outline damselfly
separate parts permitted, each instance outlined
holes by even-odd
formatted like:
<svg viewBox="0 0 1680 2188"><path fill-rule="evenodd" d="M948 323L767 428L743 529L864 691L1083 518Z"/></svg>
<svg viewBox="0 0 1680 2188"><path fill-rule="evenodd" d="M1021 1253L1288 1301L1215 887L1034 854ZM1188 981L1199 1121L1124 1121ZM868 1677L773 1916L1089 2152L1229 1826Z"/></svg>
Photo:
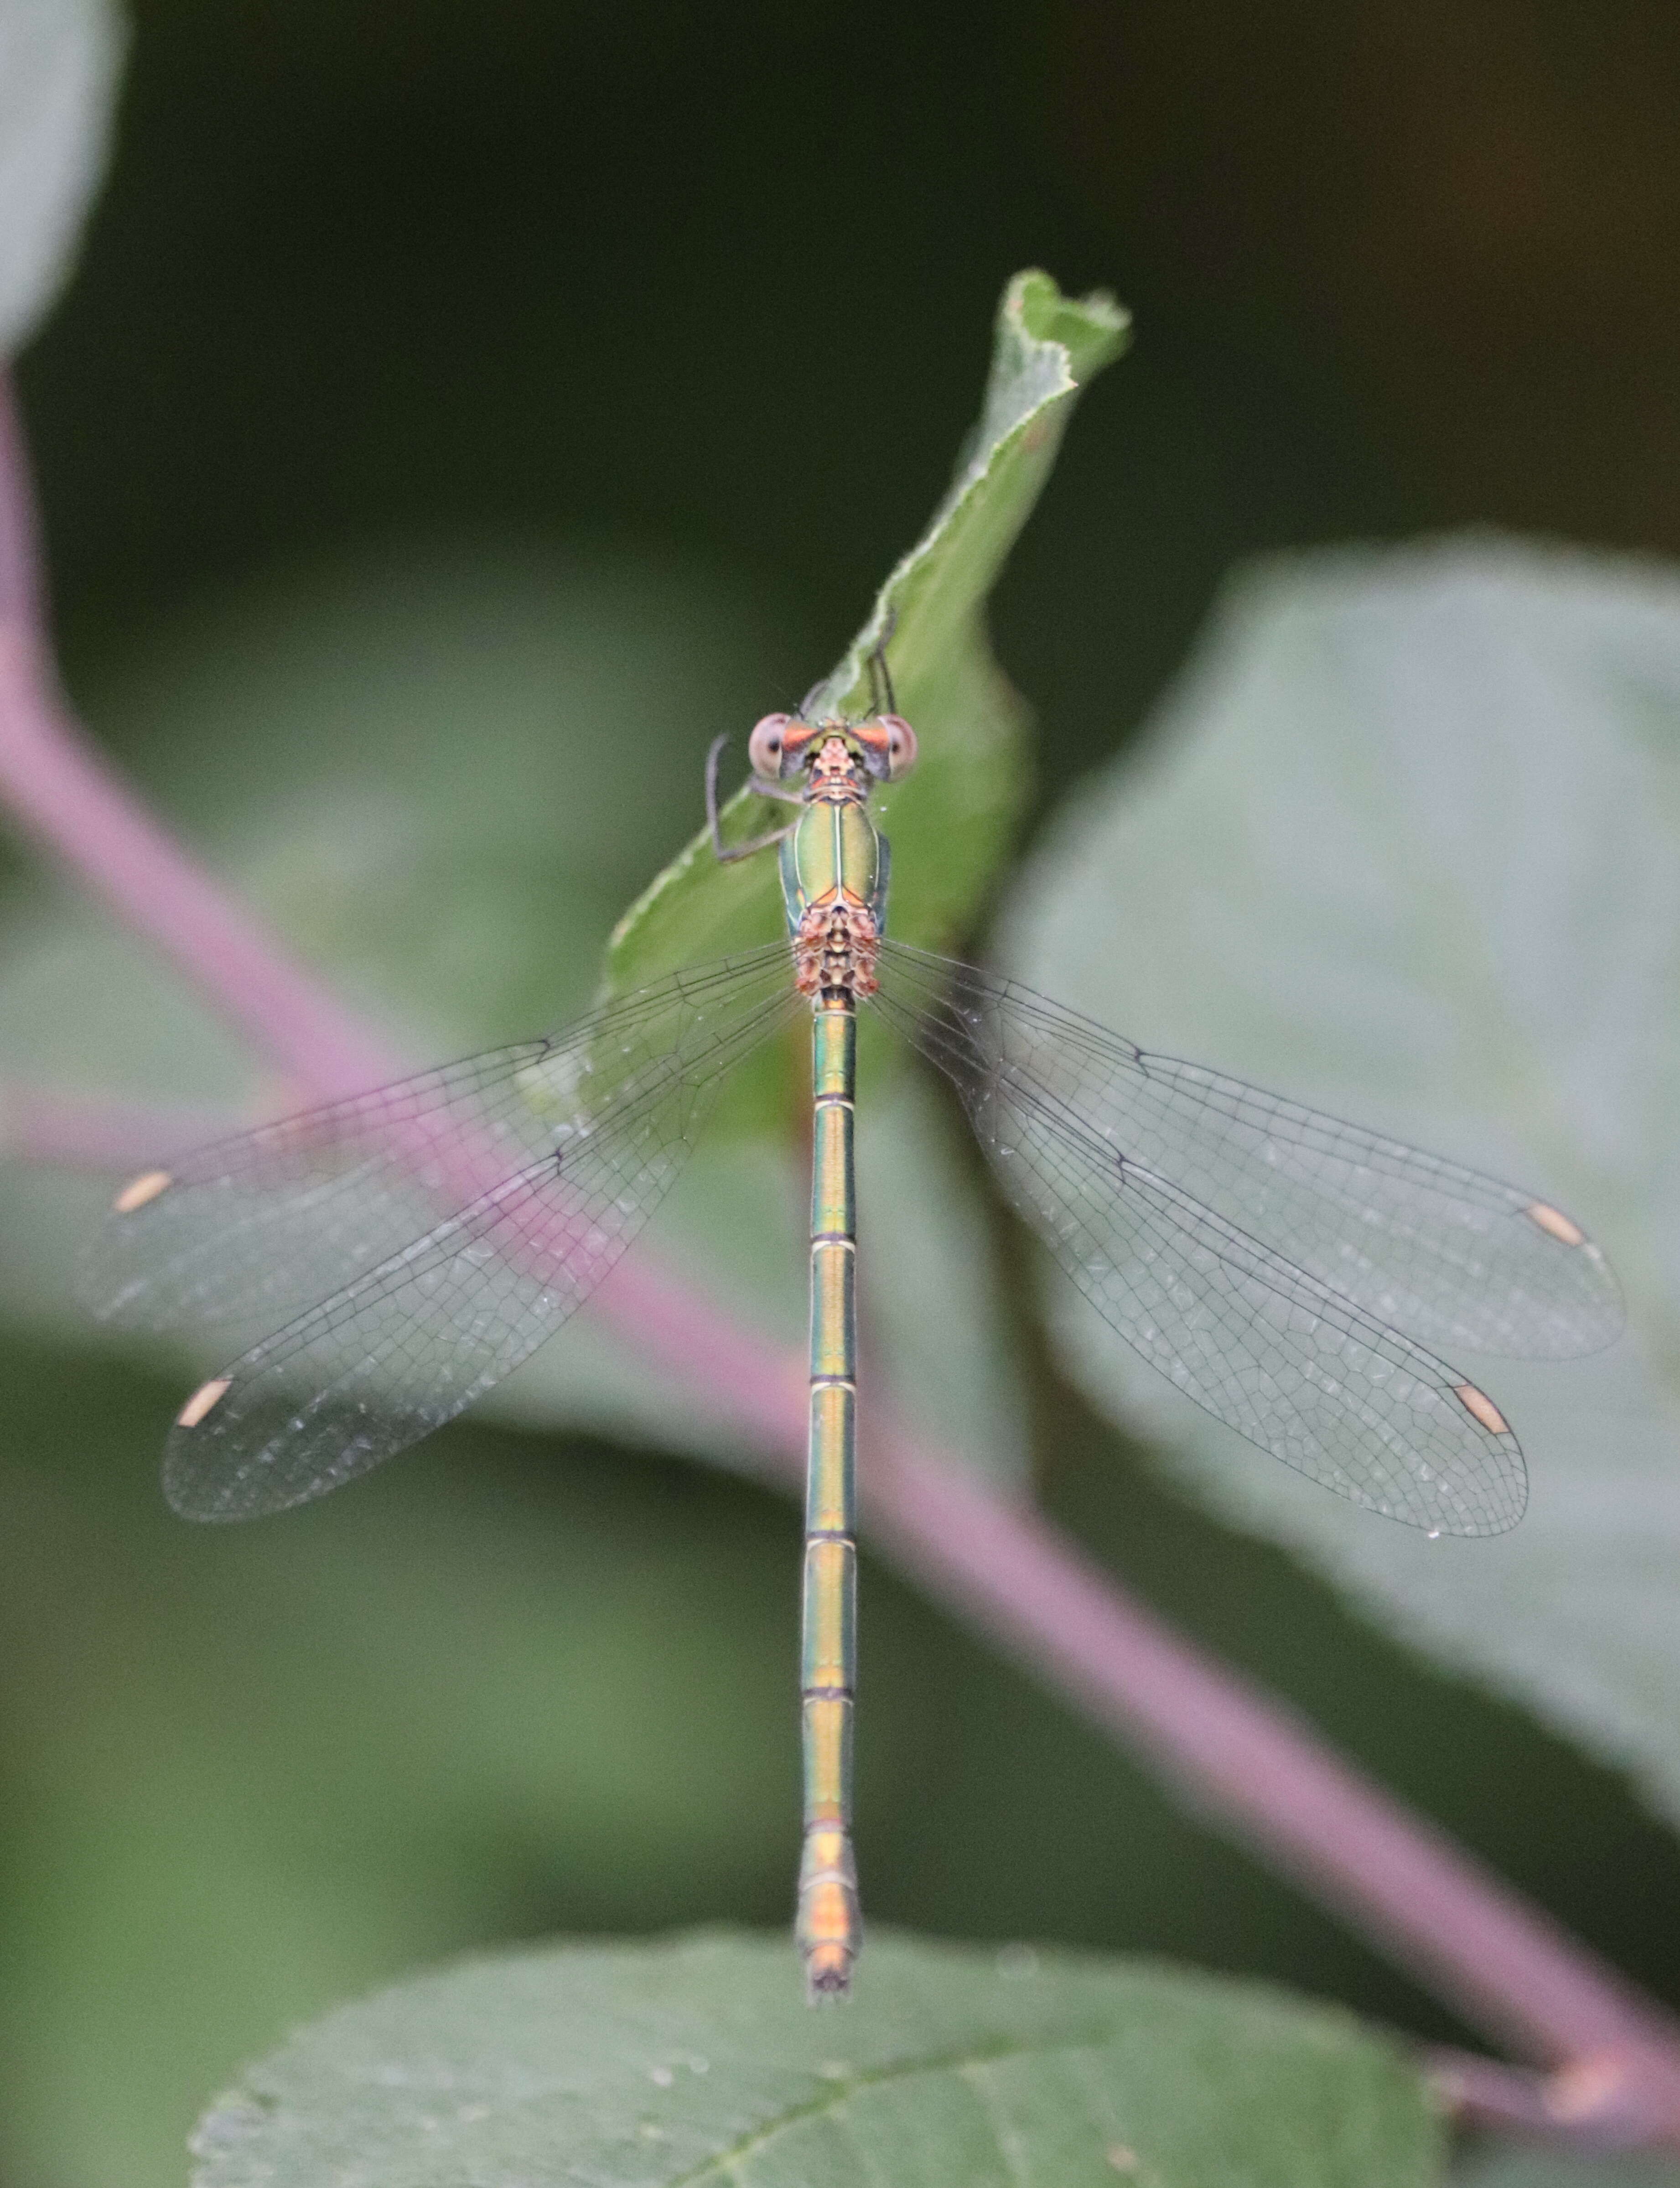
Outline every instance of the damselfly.
<svg viewBox="0 0 1680 2188"><path fill-rule="evenodd" d="M247 1319L270 1331L192 1396L168 1440L164 1484L179 1512L210 1520L268 1514L320 1495L425 1436L511 1372L595 1291L674 1181L729 1069L803 1012L813 1025L810 1365L802 1690L805 1813L796 1926L813 1999L845 1993L861 1939L850 1824L855 1644L856 1234L853 1147L858 1012L877 1012L952 1083L1008 1197L1102 1317L1189 1397L1244 1437L1353 1503L1437 1534L1496 1535L1517 1523L1527 1497L1522 1452L1500 1409L1436 1348L1559 1358L1602 1347L1621 1326L1620 1296L1605 1259L1570 1217L1531 1194L1197 1066L1146 1052L1014 982L887 939L888 848L868 813L871 793L911 767L916 747L877 651L873 708L865 719L768 715L751 734L754 788L799 807L797 819L758 842L725 849L717 820L715 745L707 764L708 809L718 856L733 860L779 841L787 939L656 983L547 1038L495 1051L267 1126L134 1179L119 1195L97 1267L100 1311L156 1327Z"/></svg>

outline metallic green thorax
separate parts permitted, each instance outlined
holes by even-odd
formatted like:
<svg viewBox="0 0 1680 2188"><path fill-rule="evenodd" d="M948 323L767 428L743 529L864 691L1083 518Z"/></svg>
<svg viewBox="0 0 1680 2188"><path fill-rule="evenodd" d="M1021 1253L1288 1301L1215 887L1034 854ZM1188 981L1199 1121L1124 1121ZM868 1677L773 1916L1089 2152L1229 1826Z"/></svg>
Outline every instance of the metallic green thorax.
<svg viewBox="0 0 1680 2188"><path fill-rule="evenodd" d="M804 1838L797 1928L813 1997L844 1993L860 1941L861 1928L851 1841L853 1706L856 1672L855 1590L856 1241L854 1157L857 995L851 986L838 983L812 993L814 1102L811 1230L810 1371L802 1661ZM791 937L832 910L860 914L878 934L885 911L888 854L860 798L812 800L781 848L781 874Z"/></svg>
<svg viewBox="0 0 1680 2188"><path fill-rule="evenodd" d="M807 805L781 849L781 875L790 937L796 936L806 912L841 894L856 899L873 915L878 929L883 929L890 850L860 803L834 804L825 801Z"/></svg>

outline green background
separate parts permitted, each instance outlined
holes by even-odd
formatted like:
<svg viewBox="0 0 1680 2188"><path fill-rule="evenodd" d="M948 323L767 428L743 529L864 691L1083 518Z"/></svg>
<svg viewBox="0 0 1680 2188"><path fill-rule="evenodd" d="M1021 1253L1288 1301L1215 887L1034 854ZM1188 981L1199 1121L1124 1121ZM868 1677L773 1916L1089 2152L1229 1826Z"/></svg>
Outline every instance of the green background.
<svg viewBox="0 0 1680 2188"><path fill-rule="evenodd" d="M1659 10L1525 8L1219 8L806 7L155 0L139 8L112 171L74 287L20 367L70 683L111 749L218 851L267 813L274 896L315 905L289 939L416 1046L521 1035L583 1000L609 922L692 828L704 747L826 670L938 497L977 402L997 290L1019 264L1115 289L1137 312L1137 347L1092 390L995 605L997 653L1039 711L1040 813L1133 732L1233 560L1257 549L1490 519L1672 553L1680 542L1677 198L1665 129L1680 36ZM300 2017L429 1957L505 1938L785 1918L794 1835L794 1513L770 1496L669 1455L461 1427L343 1498L249 1533L194 1532L161 1508L152 1459L178 1384L30 1328L15 1288L1 1339L0 2168L16 2188L175 2181L185 2128L212 2088ZM1146 1948L1289 1981L1431 2035L1463 2033L1429 2001L867 1559L860 1824L870 1908L881 1920L956 1936ZM1356 1624L1322 1585L1175 1497L1057 1378L1023 1311L1038 1472L1050 1507L1165 1613L1262 1680L1643 1980L1680 2003L1680 1858L1615 1775ZM483 799L482 856L459 851L460 809L532 736L612 719L619 757L580 749L550 819L511 790ZM448 814L380 803L408 709L456 770ZM169 1049L114 1057L63 1052L86 1085L166 1091ZM369 693L386 695L364 804L307 805L347 765ZM0 850L10 933L46 915L34 860Z"/></svg>

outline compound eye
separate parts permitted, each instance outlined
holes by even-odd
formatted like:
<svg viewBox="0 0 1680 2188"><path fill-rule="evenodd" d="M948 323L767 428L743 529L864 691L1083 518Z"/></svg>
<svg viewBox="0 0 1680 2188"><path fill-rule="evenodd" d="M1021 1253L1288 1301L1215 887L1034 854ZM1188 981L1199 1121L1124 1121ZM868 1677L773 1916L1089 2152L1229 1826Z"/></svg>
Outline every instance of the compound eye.
<svg viewBox="0 0 1680 2188"><path fill-rule="evenodd" d="M780 777L786 728L792 718L785 713L772 713L761 719L752 731L748 745L749 763L754 773L764 778L773 780Z"/></svg>
<svg viewBox="0 0 1680 2188"><path fill-rule="evenodd" d="M909 771L915 764L917 755L917 742L916 736L909 723L898 715L887 715L880 718L887 732L888 772L890 778L896 779Z"/></svg>

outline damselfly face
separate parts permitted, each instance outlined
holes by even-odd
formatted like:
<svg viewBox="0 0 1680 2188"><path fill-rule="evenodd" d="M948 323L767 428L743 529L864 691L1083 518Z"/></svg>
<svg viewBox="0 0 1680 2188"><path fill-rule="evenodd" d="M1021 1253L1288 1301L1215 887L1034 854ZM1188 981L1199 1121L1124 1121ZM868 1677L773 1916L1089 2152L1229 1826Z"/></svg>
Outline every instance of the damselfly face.
<svg viewBox="0 0 1680 2188"><path fill-rule="evenodd" d="M755 774L767 781L785 781L840 768L851 768L876 781L898 780L914 765L917 751L915 732L903 718L887 712L853 724L835 719L812 723L795 715L777 713L760 719L748 741L749 760Z"/></svg>

